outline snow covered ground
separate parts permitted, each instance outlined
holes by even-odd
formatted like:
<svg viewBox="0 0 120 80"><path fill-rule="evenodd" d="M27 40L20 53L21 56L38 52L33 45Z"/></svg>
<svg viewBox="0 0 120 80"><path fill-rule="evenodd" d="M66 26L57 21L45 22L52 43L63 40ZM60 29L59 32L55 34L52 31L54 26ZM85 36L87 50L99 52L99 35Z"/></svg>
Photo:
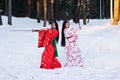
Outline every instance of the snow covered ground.
<svg viewBox="0 0 120 80"><path fill-rule="evenodd" d="M34 19L24 18L18 18L14 17L12 18L13 24L12 22L13 25L11 26L7 24L7 18L6 16L2 16L3 25L0 25L0 80L120 80L120 23L116 26L110 25L110 20L108 19L94 19L89 21L91 22L86 25L82 25L82 20L80 21L81 23L82 29L78 32L79 36L78 43L79 47L81 50L81 54L84 60L84 67L82 68L76 67L70 68L66 68L63 66L65 62L65 60L64 47L60 46L61 37L61 33L60 35L59 44L57 45L58 49L59 59L63 67L58 69L51 70L41 69L39 67L40 63L41 55L44 49L45 48L37 48L38 33L34 33L30 31L10 31L13 30L25 30L38 29L43 28L43 21L40 22L42 23L36 23L38 22ZM70 23L71 27L78 26L78 24L74 24L71 19ZM59 25L60 32L61 32L61 28L63 21L58 21ZM50 28L50 26L47 22L47 26L49 26Z"/></svg>

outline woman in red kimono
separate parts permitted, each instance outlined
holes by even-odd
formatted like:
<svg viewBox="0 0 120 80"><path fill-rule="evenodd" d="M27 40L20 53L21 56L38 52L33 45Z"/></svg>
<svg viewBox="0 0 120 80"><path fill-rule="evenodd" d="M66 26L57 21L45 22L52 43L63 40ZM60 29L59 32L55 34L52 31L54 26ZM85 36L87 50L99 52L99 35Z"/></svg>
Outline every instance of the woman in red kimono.
<svg viewBox="0 0 120 80"><path fill-rule="evenodd" d="M58 26L57 22L53 22L51 26L51 29L47 29L41 30L38 31L39 35L38 42L38 48L43 47L45 47L45 49L42 55L41 59L41 63L40 68L50 69L59 68L61 67L61 65L57 58L56 57L58 56L57 51L56 42L58 42L59 37L59 33ZM34 29L33 32L35 31Z"/></svg>

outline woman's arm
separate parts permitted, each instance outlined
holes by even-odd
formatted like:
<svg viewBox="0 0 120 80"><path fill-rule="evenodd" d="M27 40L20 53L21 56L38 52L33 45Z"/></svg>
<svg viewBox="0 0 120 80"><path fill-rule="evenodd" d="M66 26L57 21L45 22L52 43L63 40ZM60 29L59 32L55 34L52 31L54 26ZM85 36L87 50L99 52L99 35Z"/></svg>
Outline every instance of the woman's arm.
<svg viewBox="0 0 120 80"><path fill-rule="evenodd" d="M47 30L49 28L45 28L43 29L37 29L39 30L32 29L32 32L38 32L42 30Z"/></svg>
<svg viewBox="0 0 120 80"><path fill-rule="evenodd" d="M32 29L32 32L38 32L40 30L36 30Z"/></svg>

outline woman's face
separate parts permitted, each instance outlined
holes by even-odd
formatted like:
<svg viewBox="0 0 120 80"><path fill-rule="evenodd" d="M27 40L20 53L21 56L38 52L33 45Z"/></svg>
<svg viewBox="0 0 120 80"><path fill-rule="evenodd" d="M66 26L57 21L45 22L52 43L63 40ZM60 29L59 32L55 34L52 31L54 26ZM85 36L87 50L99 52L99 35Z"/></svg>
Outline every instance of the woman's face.
<svg viewBox="0 0 120 80"><path fill-rule="evenodd" d="M55 23L52 23L51 27L52 25L52 29L56 29L56 27Z"/></svg>
<svg viewBox="0 0 120 80"><path fill-rule="evenodd" d="M65 25L66 28L69 28L70 24L67 22Z"/></svg>

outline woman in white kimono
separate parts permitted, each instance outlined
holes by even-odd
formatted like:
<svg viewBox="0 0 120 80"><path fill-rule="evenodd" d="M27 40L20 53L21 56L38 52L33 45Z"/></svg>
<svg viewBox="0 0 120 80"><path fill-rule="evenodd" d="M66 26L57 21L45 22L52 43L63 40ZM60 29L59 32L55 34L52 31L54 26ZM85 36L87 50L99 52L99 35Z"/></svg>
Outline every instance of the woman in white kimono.
<svg viewBox="0 0 120 80"><path fill-rule="evenodd" d="M61 46L65 46L66 61L65 66L66 67L78 67L76 66L81 67L83 67L83 60L80 54L80 50L76 43L77 38L78 40L78 35L76 33L79 28L78 27L74 28L69 28L70 25L68 21L64 21L62 27L62 35Z"/></svg>

